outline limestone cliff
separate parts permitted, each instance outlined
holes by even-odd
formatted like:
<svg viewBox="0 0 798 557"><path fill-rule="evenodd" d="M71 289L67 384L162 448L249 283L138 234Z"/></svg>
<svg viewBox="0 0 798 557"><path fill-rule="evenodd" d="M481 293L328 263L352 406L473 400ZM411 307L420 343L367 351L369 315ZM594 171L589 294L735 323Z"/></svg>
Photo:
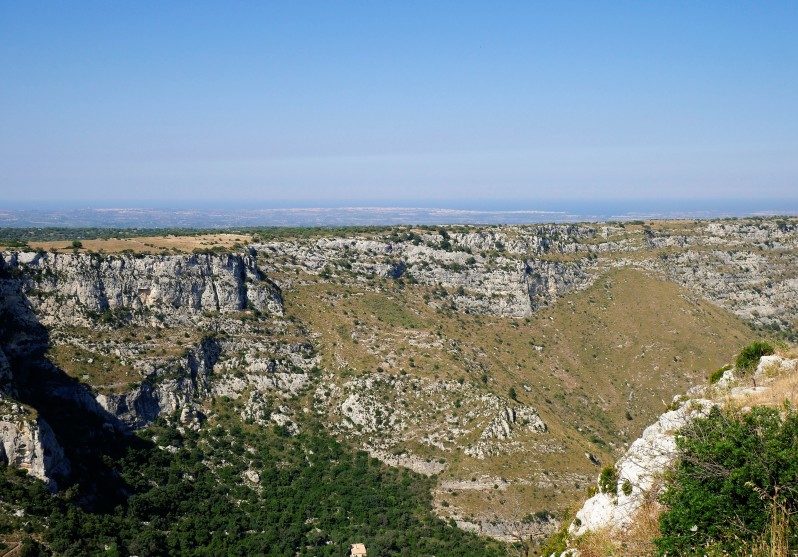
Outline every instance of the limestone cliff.
<svg viewBox="0 0 798 557"><path fill-rule="evenodd" d="M793 219L741 219L721 221L670 222L630 224L618 223L473 227L442 227L437 233L428 230L329 238L292 239L255 244L259 252L266 254L276 270L292 273L298 271L360 281L375 277L387 277L452 289L446 303L461 312L522 318L574 291L583 290L610 267L635 267L654 271L754 323L774 329L788 329L798 318L798 275L796 263L798 246L798 223Z"/></svg>
<svg viewBox="0 0 798 557"><path fill-rule="evenodd" d="M11 277L0 267L0 462L25 469L32 475L45 481L51 489L57 488L57 479L69 473L70 466L49 424L29 406L15 399L19 394L18 384L15 380L14 367L17 362L35 359L47 345L46 331L37 322L16 278Z"/></svg>
<svg viewBox="0 0 798 557"><path fill-rule="evenodd" d="M214 384L226 384L233 349L253 360L252 365L263 373L281 372L284 359L271 356L283 350L283 343L257 337L259 319L279 319L283 312L281 290L258 268L253 254L204 254L157 256L0 252L0 438L1 460L25 468L55 488L57 478L68 474L71 467L47 419L37 414L36 405L42 405L52 412L62 404L76 405L118 431L145 426L160 416L179 415L181 424L196 425L197 406L211 394L214 369L219 373ZM106 386L86 375L73 377L78 368L96 369L99 376L112 375L112 368L128 380ZM114 334L120 327L145 332L141 345ZM294 357L292 373L313 366L302 357ZM165 348L174 344L174 356ZM55 357L62 353L68 356L62 361Z"/></svg>
<svg viewBox="0 0 798 557"><path fill-rule="evenodd" d="M187 322L202 312L226 313L251 309L270 314L283 314L281 291L257 266L252 254L149 255L64 254L41 252L0 253L0 268L9 273L18 273L24 289L44 324L65 323L84 325L91 324L91 314L120 311L168 322Z"/></svg>
<svg viewBox="0 0 798 557"><path fill-rule="evenodd" d="M70 471L70 465L49 424L28 407L17 402L7 399L4 395L0 395L0 462L26 470L30 475L45 481L51 489L55 490L58 486L58 479L68 475Z"/></svg>

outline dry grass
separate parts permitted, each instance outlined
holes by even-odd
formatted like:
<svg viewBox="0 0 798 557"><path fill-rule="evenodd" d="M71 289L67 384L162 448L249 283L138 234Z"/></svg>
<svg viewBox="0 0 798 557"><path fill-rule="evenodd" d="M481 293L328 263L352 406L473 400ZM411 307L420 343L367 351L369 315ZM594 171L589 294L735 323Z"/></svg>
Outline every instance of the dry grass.
<svg viewBox="0 0 798 557"><path fill-rule="evenodd" d="M141 381L142 377L134 368L134 360L143 359L171 360L179 357L198 342L201 332L189 329L184 330L172 329L165 331L155 328L150 328L131 325L117 329L107 330L74 327L68 329L68 338L55 341L46 354L52 362L70 376L89 385L99 393L122 393L128 391L132 385ZM116 344L123 344L136 349L137 353L126 361L114 354L110 347Z"/></svg>
<svg viewBox="0 0 798 557"><path fill-rule="evenodd" d="M608 531L590 532L576 540L575 547L579 549L582 557L642 557L656 554L653 541L659 534L659 518L663 507L655 501L649 501L643 505L636 515L633 523L628 529L621 531Z"/></svg>
<svg viewBox="0 0 798 557"><path fill-rule="evenodd" d="M787 400L793 405L798 404L798 368L791 373L786 372L782 375L777 377L767 384L767 390L765 390L735 398L732 402L741 406L751 406L760 405L774 407L781 407Z"/></svg>
<svg viewBox="0 0 798 557"><path fill-rule="evenodd" d="M160 253L164 251L179 253L190 253L197 249L201 250L210 249L232 249L238 245L243 245L252 241L250 236L239 234L219 233L190 236L161 236L107 239L81 240L83 247L80 251L90 251L106 253L118 253L126 251L131 251L137 253ZM73 251L71 242L57 241L49 242L31 242L30 247L50 251L69 252Z"/></svg>
<svg viewBox="0 0 798 557"><path fill-rule="evenodd" d="M619 551L619 545L612 534L606 531L593 531L585 534L578 540L576 547L580 552L580 557L607 557L611 556L622 555Z"/></svg>
<svg viewBox="0 0 798 557"><path fill-rule="evenodd" d="M798 345L786 345L777 347L776 351L777 355L787 359L798 359Z"/></svg>
<svg viewBox="0 0 798 557"><path fill-rule="evenodd" d="M304 284L285 290L287 309L317 334L324 369L339 370L341 381L377 370L435 380L462 380L474 389L506 397L510 387L515 387L520 403L536 407L549 428L547 436L521 436L522 452L476 460L457 452L440 452L419 443L404 447L421 456L447 459L446 477L465 478L484 475L509 479L507 489L440 494L452 507L465 515L491 510L502 516L517 519L537 510L557 511L584 499L584 490L598 472L583 454L593 452L604 462L614 461L671 400L731 358L753 336L749 328L728 313L708 303L692 299L682 288L632 269L611 271L584 292L574 293L529 318L513 320L439 310L423 300L433 289L419 285L400 288L388 280L367 284L322 282L303 275ZM388 392L386 400L402 394Z"/></svg>
<svg viewBox="0 0 798 557"><path fill-rule="evenodd" d="M641 557L645 555L653 555L655 549L653 541L659 534L659 519L662 508L657 502L650 502L640 509L631 528L622 534L619 541L621 552L615 555L625 555L631 557Z"/></svg>

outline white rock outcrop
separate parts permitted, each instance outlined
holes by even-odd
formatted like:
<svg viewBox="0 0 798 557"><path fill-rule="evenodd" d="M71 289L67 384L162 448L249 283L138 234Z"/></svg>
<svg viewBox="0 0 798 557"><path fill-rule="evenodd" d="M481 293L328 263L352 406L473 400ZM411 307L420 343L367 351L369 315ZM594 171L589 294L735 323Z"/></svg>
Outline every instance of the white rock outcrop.
<svg viewBox="0 0 798 557"><path fill-rule="evenodd" d="M579 536L589 531L622 529L630 524L641 507L654 493L664 472L672 465L677 457L676 432L698 417L707 415L715 403L706 399L688 400L677 409L662 414L654 424L645 429L642 435L629 448L625 454L616 464L618 479L613 492L607 493L600 492L588 499L576 514L576 518L569 527L569 535Z"/></svg>
<svg viewBox="0 0 798 557"><path fill-rule="evenodd" d="M21 274L25 291L44 324L69 323L86 326L92 324L85 314L121 310L158 312L159 318L171 322L186 322L195 314L210 311L223 313L251 309L280 316L283 312L282 297L279 289L258 267L253 254L134 255L130 254L71 254L40 252L0 252L0 269Z"/></svg>
<svg viewBox="0 0 798 557"><path fill-rule="evenodd" d="M70 470L70 465L49 424L30 409L19 403L7 399L0 394L0 462L26 470L31 476L41 479L54 491L57 487L57 478L67 475Z"/></svg>
<svg viewBox="0 0 798 557"><path fill-rule="evenodd" d="M798 359L784 358L775 354L761 357L754 374L757 379L764 378L779 374L798 371Z"/></svg>
<svg viewBox="0 0 798 557"><path fill-rule="evenodd" d="M540 417L536 409L528 406L511 407L507 406L493 419L483 431L478 441L465 449L464 453L478 459L483 459L489 455L500 454L505 448L503 444L495 442L510 440L519 429L537 433L545 433L548 429L545 423Z"/></svg>

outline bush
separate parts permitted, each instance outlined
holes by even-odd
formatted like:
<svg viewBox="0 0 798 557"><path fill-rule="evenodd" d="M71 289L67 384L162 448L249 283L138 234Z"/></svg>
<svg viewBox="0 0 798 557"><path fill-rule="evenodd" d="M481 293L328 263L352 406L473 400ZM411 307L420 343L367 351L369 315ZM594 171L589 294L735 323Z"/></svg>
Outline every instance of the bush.
<svg viewBox="0 0 798 557"><path fill-rule="evenodd" d="M559 555L567 549L568 531L569 522L567 518L563 520L561 528L547 538L540 547L538 554L547 556L554 554ZM577 518L573 520L577 527L581 525L581 521Z"/></svg>
<svg viewBox="0 0 798 557"><path fill-rule="evenodd" d="M721 554L739 555L748 554L753 543L769 543L769 525L772 518L780 518L785 525L782 530L793 547L798 547L798 491L794 490L798 482L798 413L788 407L782 418L778 409L755 407L748 413L722 411L716 408L705 418L699 419L682 430L677 438L680 461L667 483L662 500L669 508L660 518L660 538L655 542L660 555L701 555L710 546Z"/></svg>
<svg viewBox="0 0 798 557"><path fill-rule="evenodd" d="M751 371L755 368L762 356L774 354L774 349L772 345L765 341L755 341L747 346L741 351L736 360L735 366L738 370Z"/></svg>
<svg viewBox="0 0 798 557"><path fill-rule="evenodd" d="M616 494L617 490L618 474L617 469L613 466L607 466L602 469L599 478L599 488L602 493L609 493Z"/></svg>
<svg viewBox="0 0 798 557"><path fill-rule="evenodd" d="M38 557L47 555L48 553L44 551L42 545L34 539L29 536L27 536L22 539L19 549L18 555L21 557Z"/></svg>
<svg viewBox="0 0 798 557"><path fill-rule="evenodd" d="M75 249L79 249L83 248L83 245L81 241L77 240L73 240L71 243L71 247Z"/></svg>
<svg viewBox="0 0 798 557"><path fill-rule="evenodd" d="M622 488L623 495L630 496L633 490L631 482L627 479L623 481Z"/></svg>
<svg viewBox="0 0 798 557"><path fill-rule="evenodd" d="M725 371L731 369L732 365L726 365L711 373L709 379L710 384L714 384L718 382L722 377Z"/></svg>

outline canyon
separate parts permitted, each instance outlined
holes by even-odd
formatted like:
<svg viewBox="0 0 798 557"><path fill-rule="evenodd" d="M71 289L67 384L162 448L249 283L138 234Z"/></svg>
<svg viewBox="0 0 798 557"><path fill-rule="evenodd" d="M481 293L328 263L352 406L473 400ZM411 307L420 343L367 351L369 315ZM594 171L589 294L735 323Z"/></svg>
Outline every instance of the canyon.
<svg viewBox="0 0 798 557"><path fill-rule="evenodd" d="M244 247L146 253L104 251L100 242L89 250L53 246L0 252L0 459L44 481L54 492L78 475L87 451L70 443L65 422L79 415L96 429L92 436L128 436L161 421L187 432L212 427L223 406L244 423L296 435L312 423L390 466L406 468L434 479L433 512L463 529L506 542L545 537L560 528L564 511L582 503L600 468L622 456L678 395L701 383L752 339L768 334L793 339L798 312L798 220L786 218L753 218L710 221L661 221L512 226L395 227L348 235L313 232L284 238L252 230Z"/></svg>

